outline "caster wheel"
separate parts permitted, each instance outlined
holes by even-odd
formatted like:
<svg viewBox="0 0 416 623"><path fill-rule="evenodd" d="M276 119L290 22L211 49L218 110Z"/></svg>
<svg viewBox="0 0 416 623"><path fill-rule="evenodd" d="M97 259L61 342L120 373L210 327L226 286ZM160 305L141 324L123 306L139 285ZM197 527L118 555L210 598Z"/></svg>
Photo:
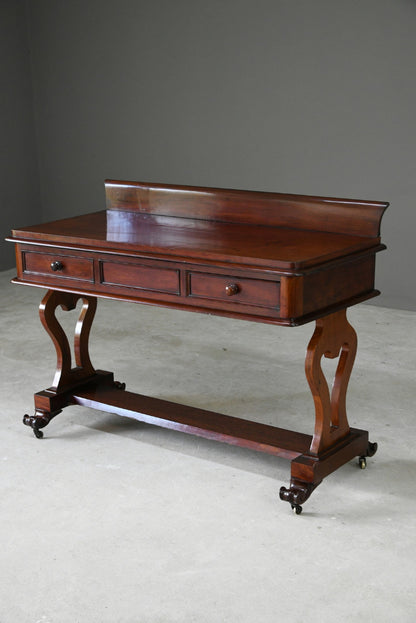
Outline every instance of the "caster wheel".
<svg viewBox="0 0 416 623"><path fill-rule="evenodd" d="M291 507L294 514L299 515L302 513L302 506L298 504L292 504Z"/></svg>
<svg viewBox="0 0 416 623"><path fill-rule="evenodd" d="M24 424L31 427L34 434L36 438L41 439L43 438L43 432L37 427L35 417L32 417L27 414L25 414L23 418L23 424Z"/></svg>
<svg viewBox="0 0 416 623"><path fill-rule="evenodd" d="M113 384L113 386L117 389L121 390L125 390L126 388L126 384L122 382L116 381L114 381Z"/></svg>
<svg viewBox="0 0 416 623"><path fill-rule="evenodd" d="M359 460L359 465L360 469L366 469L367 464L366 459L365 457L360 457Z"/></svg>
<svg viewBox="0 0 416 623"><path fill-rule="evenodd" d="M42 431L36 428L33 428L33 431L36 438L40 439L44 438L42 437L44 436Z"/></svg>

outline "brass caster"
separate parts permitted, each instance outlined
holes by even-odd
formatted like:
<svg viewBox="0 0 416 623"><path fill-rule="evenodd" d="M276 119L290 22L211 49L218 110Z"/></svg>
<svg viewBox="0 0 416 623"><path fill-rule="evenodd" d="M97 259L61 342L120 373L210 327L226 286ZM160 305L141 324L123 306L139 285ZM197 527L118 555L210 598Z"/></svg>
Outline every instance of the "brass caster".
<svg viewBox="0 0 416 623"><path fill-rule="evenodd" d="M113 385L116 389L122 390L125 390L126 388L126 384L124 382L115 381L114 380Z"/></svg>
<svg viewBox="0 0 416 623"><path fill-rule="evenodd" d="M360 469L366 469L367 463L366 458L364 457L360 457L359 460L359 465Z"/></svg>
<svg viewBox="0 0 416 623"><path fill-rule="evenodd" d="M291 504L291 507L294 514L299 515L302 513L302 506L298 504Z"/></svg>

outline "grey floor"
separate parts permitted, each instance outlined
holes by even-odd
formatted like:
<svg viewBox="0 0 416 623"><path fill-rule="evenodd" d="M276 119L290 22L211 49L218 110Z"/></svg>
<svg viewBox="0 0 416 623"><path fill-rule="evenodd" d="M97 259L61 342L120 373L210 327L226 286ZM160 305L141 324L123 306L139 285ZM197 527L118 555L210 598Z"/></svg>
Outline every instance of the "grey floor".
<svg viewBox="0 0 416 623"><path fill-rule="evenodd" d="M363 305L350 309L349 316L359 335L359 350L349 390L348 403L350 424L367 430L380 449L361 471L354 460L326 479L307 502L301 516L292 515L289 505L278 500L279 485L288 484L290 463L269 456L145 425L133 420L75 407L68 408L46 427L44 440L37 440L21 422L24 412L33 413L33 393L51 385L55 363L54 347L39 323L37 309L42 289L8 285L13 271L1 273L1 351L1 542L0 623L264 623L389 622L413 623L416 618L416 442L415 405L416 313ZM313 325L290 329L136 305L101 301L92 333L91 356L97 368L115 370L117 380L126 381L129 389L234 415L308 432L313 428L313 404L303 373L304 353ZM75 324L75 313L61 313L62 322Z"/></svg>

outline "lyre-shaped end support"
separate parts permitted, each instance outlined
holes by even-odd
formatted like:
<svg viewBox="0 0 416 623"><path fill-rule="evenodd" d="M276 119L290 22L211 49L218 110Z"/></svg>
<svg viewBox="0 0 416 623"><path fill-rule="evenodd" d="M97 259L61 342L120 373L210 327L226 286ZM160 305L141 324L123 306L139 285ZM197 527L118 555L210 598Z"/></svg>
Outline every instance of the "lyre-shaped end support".
<svg viewBox="0 0 416 623"><path fill-rule="evenodd" d="M348 384L355 358L357 347L357 337L355 331L346 319L346 309L316 320L316 328L308 346L305 364L305 371L315 404L315 428L310 450L310 455L317 456L349 433L349 427L346 410L346 396ZM331 392L321 366L322 356L339 359Z"/></svg>
<svg viewBox="0 0 416 623"><path fill-rule="evenodd" d="M35 412L33 416L25 415L23 419L24 424L30 426L38 439L43 437L42 429L65 407L71 404L73 395L82 385L91 383L96 386L111 385L121 390L125 389L125 384L114 381L113 373L100 370L96 371L91 362L88 348L89 336L97 305L97 299L90 296L50 290L43 299L39 308L41 322L54 343L57 356L57 365L53 385L49 388L35 394ZM56 317L56 310L59 305L65 312L75 309L79 299L82 299L82 305L75 329L74 340L74 350L75 366L72 365L71 351L67 335Z"/></svg>
<svg viewBox="0 0 416 623"><path fill-rule="evenodd" d="M57 367L53 384L53 388L58 390L75 384L94 375L95 371L89 356L88 345L89 335L97 305L97 298L84 295L49 290L40 304L39 311L41 322L53 341L57 355ZM82 299L83 303L75 330L74 341L75 367L72 367L72 360L70 346L66 335L56 316L56 310L59 305L65 312L75 309L78 299Z"/></svg>
<svg viewBox="0 0 416 623"><path fill-rule="evenodd" d="M57 366L52 387L47 390L35 394L35 413L31 416L26 414L23 419L24 424L31 427L37 439L43 437L42 429L68 404L68 393L71 388L94 377L96 372L91 363L88 351L88 339L96 308L96 298L75 294L49 290L39 305L39 313L42 324L54 343L57 356ZM75 330L74 343L75 367L72 367L72 361L70 345L66 334L56 317L56 310L59 305L65 312L75 309L77 302L82 297L83 303Z"/></svg>

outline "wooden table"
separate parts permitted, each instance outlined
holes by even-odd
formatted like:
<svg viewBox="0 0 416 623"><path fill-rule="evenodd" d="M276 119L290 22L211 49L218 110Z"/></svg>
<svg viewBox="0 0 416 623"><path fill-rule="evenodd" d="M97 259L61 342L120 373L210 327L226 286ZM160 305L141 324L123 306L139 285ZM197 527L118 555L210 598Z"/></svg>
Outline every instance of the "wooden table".
<svg viewBox="0 0 416 623"><path fill-rule="evenodd" d="M375 253L385 248L379 241L380 220L388 203L245 191L114 181L105 181L107 210L14 230L10 239L16 244L17 276L12 282L49 288L40 306L40 317L57 350L57 367L52 387L35 394L35 414L24 416L24 423L31 426L37 438L43 436L41 429L67 405L81 405L128 416L157 425L277 455L291 460L291 486L280 488L280 498L289 502L296 513L325 476L358 455L362 468L378 446L369 442L367 431L349 428L345 405L347 387L356 351L356 333L346 319L346 308L379 294L374 288ZM305 367L315 406L314 434L307 435L129 392L122 383L114 381L112 373L95 369L89 359L88 340L98 296L294 327L315 320L316 327L307 349ZM56 307L73 310L80 298L83 303L74 338L75 363L72 359L68 338L55 316ZM320 364L322 356L339 359L331 392Z"/></svg>

